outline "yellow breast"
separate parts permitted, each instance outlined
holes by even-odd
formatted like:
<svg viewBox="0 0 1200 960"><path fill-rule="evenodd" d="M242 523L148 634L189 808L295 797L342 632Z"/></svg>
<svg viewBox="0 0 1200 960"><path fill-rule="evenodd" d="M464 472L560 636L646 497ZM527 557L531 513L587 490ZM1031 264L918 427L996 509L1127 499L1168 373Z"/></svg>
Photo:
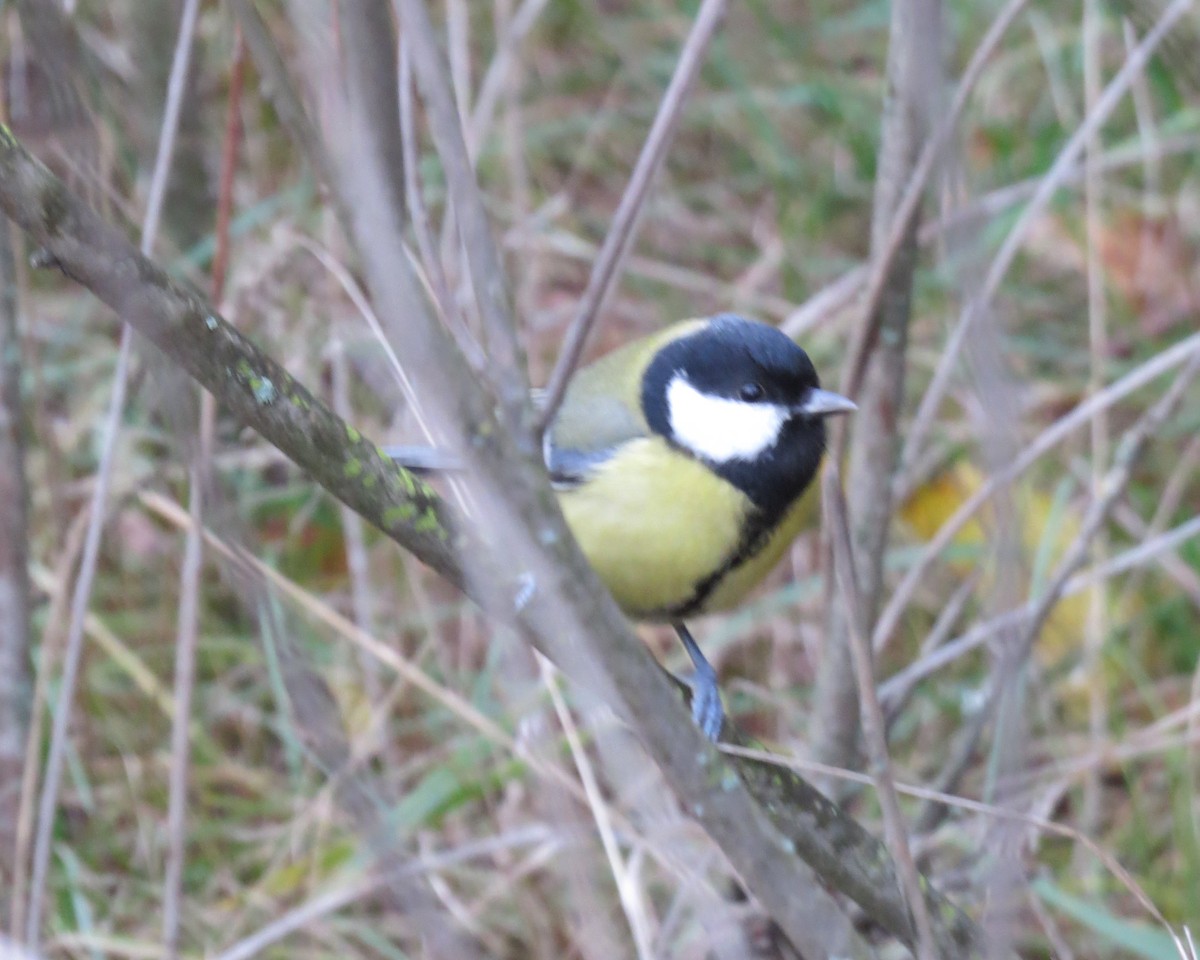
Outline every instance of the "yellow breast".
<svg viewBox="0 0 1200 960"><path fill-rule="evenodd" d="M813 483L794 503L762 549L727 573L707 599L699 612L706 613L728 610L740 604L746 594L761 582L777 564L798 535L811 520L816 508L816 499L819 495L819 483Z"/></svg>
<svg viewBox="0 0 1200 960"><path fill-rule="evenodd" d="M695 596L696 587L727 566L743 541L744 524L753 506L743 493L698 462L675 451L659 437L632 440L580 487L560 492L559 497L567 521L584 552L623 610L634 619L662 619ZM696 613L732 608L769 572L801 528L808 511L801 508L796 504L760 551L724 575Z"/></svg>

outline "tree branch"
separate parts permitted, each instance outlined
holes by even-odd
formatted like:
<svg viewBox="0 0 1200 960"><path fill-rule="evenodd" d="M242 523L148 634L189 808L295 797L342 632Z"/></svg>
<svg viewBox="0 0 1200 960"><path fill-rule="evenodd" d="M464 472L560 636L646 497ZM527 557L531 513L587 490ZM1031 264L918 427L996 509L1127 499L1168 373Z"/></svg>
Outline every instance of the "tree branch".
<svg viewBox="0 0 1200 960"><path fill-rule="evenodd" d="M20 382L21 352L17 326L16 286L10 226L0 227L0 505L0 633L0 886L16 895L18 821L21 805L21 788L29 731L31 691L30 670L30 586L28 574L28 490L25 468ZM10 929L18 911L15 899L10 902L7 894L0 897L0 925Z"/></svg>

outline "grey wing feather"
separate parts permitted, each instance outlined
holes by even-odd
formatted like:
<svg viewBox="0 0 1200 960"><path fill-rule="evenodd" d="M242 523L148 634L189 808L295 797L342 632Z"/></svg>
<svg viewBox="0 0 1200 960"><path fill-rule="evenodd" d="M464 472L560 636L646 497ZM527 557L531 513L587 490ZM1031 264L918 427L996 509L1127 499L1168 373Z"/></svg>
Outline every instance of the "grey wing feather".
<svg viewBox="0 0 1200 960"><path fill-rule="evenodd" d="M557 448L547 442L544 446L544 457L552 483L558 489L569 489L579 485L601 464L610 458L617 451L616 447L587 451Z"/></svg>
<svg viewBox="0 0 1200 960"><path fill-rule="evenodd" d="M384 445L380 448L385 455L410 471L417 473L446 472L461 471L465 466L461 458L450 452L433 447L417 445Z"/></svg>
<svg viewBox="0 0 1200 960"><path fill-rule="evenodd" d="M573 383L567 399L543 440L543 459L555 488L566 489L578 486L626 442L648 435L644 422L620 402L593 389L586 370ZM464 469L464 461L450 452L420 445L394 445L383 447L385 454L414 472L450 472ZM544 406L543 391L535 390L532 397L535 406Z"/></svg>
<svg viewBox="0 0 1200 960"><path fill-rule="evenodd" d="M570 396L544 439L543 450L545 463L556 487L567 488L580 484L602 464L608 460L626 443L647 434L644 424L622 404L607 396Z"/></svg>
<svg viewBox="0 0 1200 960"><path fill-rule="evenodd" d="M568 488L578 485L601 463L608 459L615 448L591 451L557 448L552 445L548 433L543 448L546 466L555 487ZM385 445L381 448L385 455L407 469L417 474L457 472L466 468L462 459L449 452L432 447L416 445Z"/></svg>

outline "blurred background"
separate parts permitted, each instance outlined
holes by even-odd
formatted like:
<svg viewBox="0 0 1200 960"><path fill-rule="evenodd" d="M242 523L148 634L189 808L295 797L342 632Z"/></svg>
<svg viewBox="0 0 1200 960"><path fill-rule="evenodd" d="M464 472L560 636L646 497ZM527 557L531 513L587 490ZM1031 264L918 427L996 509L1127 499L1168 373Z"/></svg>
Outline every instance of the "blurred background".
<svg viewBox="0 0 1200 960"><path fill-rule="evenodd" d="M898 464L849 464L850 490L872 469L888 474L892 497L877 605L894 627L876 636L877 672L897 780L998 806L1022 819L905 799L918 864L961 905L979 915L995 873L1009 871L1010 928L1023 957L1178 957L1162 923L1200 925L1200 813L1196 759L1200 704L1200 389L1183 379L1198 349L1200 225L1198 13L1188 10L1090 135L1084 127L1166 3L1024 3L975 78L960 121L932 174L919 230L899 408L884 439ZM765 918L741 896L717 852L660 792L651 809L617 770L637 748L609 749L596 775L615 820L621 870L597 837L592 810L540 768L578 769L539 665L454 591L340 506L268 445L217 410L211 434L205 544L195 582L196 654L176 950L190 956L422 957L422 925L379 898L373 843L335 795L354 776L419 858L435 907L497 957L788 957ZM0 790L0 918L26 920L29 892L41 886L43 955L100 958L161 956L176 663L199 391L143 340L135 346L119 433L107 427L122 330L118 318L57 273L34 270L13 234L18 398L30 508L23 546L30 575L28 649L12 617L4 662L29 664L31 727L11 700L0 705L8 746ZM191 50L177 139L152 255L165 269L216 298L225 316L369 437L397 443L421 437L363 306L354 253L226 5L201 4L192 37L179 44L183 3L7 4L2 10L6 120L21 140L109 219L138 236L147 212L173 57ZM781 325L809 351L825 385L837 389L850 356L871 246L892 11L886 2L734 2L709 49L643 213L641 234L589 347L589 358L676 319L733 310ZM656 0L436 0L428 4L447 57L467 140L507 267L532 383L545 382L698 7ZM815 691L830 636L826 553L819 522L743 609L696 625L737 723L782 755L856 765L816 729ZM442 172L420 107L401 83L408 116L406 192L424 205L408 239L429 285L475 324ZM930 126L946 118L963 72L996 19L996 4L957 2L941 6L939 32L928 36ZM44 876L30 875L39 791L72 630L84 638ZM330 771L305 748L285 674L297 655L329 685L321 717L345 730L346 766ZM287 4L256 6L318 128L329 105ZM99 466L110 443L113 466L95 563L81 565ZM271 943L250 938L331 891L350 891ZM858 819L880 833L874 794L827 779ZM972 498L1025 456L1007 494L976 507ZM668 667L684 667L669 631L642 630ZM2 511L14 504L21 459L7 449ZM970 519L927 554L927 545L966 503ZM401 657L404 671L372 652L370 638ZM71 597L87 570L86 616ZM1121 443L1151 426L1130 461Z"/></svg>

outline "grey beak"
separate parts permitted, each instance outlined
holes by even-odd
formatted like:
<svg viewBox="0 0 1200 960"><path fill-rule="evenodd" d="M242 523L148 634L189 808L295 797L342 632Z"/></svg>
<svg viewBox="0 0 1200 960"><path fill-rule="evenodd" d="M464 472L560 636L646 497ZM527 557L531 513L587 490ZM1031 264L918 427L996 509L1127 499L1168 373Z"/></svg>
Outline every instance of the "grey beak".
<svg viewBox="0 0 1200 960"><path fill-rule="evenodd" d="M838 414L849 413L857 410L857 405L849 399L835 392L817 388L811 391L806 401L798 407L796 412L811 417L821 417Z"/></svg>

